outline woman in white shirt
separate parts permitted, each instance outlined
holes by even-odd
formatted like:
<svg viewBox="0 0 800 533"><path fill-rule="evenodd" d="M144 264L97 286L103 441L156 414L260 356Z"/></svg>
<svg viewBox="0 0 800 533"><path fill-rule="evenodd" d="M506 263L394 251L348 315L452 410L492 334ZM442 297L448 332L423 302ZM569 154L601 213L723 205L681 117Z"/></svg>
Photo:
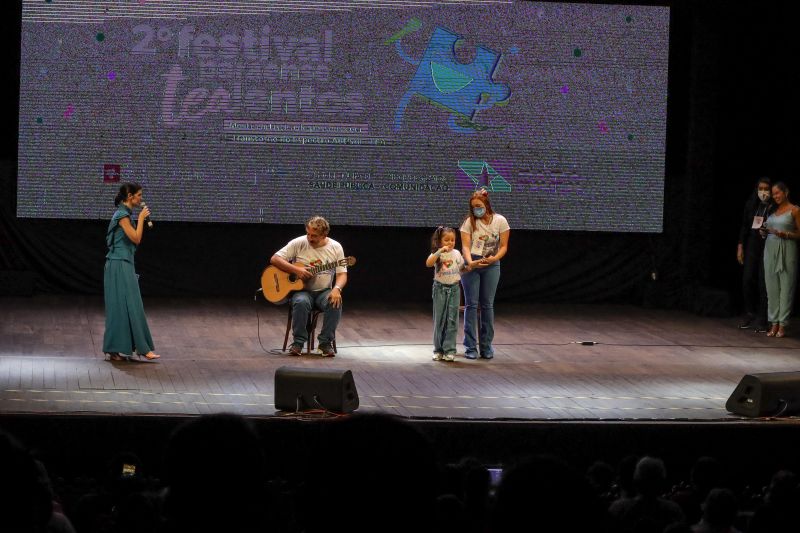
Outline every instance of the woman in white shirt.
<svg viewBox="0 0 800 533"><path fill-rule="evenodd" d="M463 287L465 305L464 334L465 358L475 359L479 356L484 359L491 359L494 355L492 344L494 333L494 310L493 303L500 276L500 261L507 252L510 233L510 227L505 217L493 211L487 190L481 189L474 192L470 199L470 212L460 228L462 243L463 255L470 271L462 276L461 282ZM479 318L477 313L479 305L481 311Z"/></svg>

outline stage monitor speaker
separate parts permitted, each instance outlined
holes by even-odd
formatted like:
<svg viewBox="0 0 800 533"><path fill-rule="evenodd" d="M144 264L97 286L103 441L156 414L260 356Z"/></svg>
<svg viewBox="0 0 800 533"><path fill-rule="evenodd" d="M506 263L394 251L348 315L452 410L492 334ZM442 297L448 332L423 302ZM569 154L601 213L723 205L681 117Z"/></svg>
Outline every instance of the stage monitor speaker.
<svg viewBox="0 0 800 533"><path fill-rule="evenodd" d="M358 395L351 370L323 369L314 369L284 366L277 369L275 373L275 406L277 410L294 412L319 409L323 409L339 413L349 413L355 411L359 405Z"/></svg>
<svg viewBox="0 0 800 533"><path fill-rule="evenodd" d="M770 416L781 416L793 414L800 412L800 372L776 372L745 375L741 380L726 403L726 409L732 413L751 417Z"/></svg>

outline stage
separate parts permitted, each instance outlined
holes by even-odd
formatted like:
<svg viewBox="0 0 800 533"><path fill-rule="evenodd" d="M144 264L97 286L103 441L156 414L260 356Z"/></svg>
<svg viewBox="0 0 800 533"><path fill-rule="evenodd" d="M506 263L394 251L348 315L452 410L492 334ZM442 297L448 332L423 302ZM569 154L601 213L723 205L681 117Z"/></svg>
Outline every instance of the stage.
<svg viewBox="0 0 800 533"><path fill-rule="evenodd" d="M281 353L288 309L252 299L174 299L145 297L146 312L160 358L157 362L107 362L101 352L104 321L102 298L64 295L0 299L0 412L8 414L189 415L228 411L254 417L278 417L273 403L274 373L281 365L352 370L361 404L358 412L384 412L415 419L519 421L743 421L725 411L724 402L745 373L800 370L800 338L775 339L737 328L735 319L702 318L683 312L605 305L496 305L495 359L470 361L459 355L453 363L431 361L431 318L428 304L347 304L337 335L338 355L332 359L311 355L292 357Z"/></svg>

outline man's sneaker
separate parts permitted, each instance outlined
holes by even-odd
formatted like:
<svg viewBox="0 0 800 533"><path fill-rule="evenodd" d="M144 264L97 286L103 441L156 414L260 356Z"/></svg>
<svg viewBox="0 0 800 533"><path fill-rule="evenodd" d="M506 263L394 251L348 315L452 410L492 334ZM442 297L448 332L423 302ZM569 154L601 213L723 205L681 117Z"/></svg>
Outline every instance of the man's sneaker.
<svg viewBox="0 0 800 533"><path fill-rule="evenodd" d="M434 353L432 359L432 360L437 361L441 361L443 358L443 354L439 353Z"/></svg>
<svg viewBox="0 0 800 533"><path fill-rule="evenodd" d="M444 356L444 361L451 362L455 361L455 357L454 354L447 354L445 355Z"/></svg>
<svg viewBox="0 0 800 533"><path fill-rule="evenodd" d="M293 356L298 356L302 355L302 353L303 345L292 343L288 351L288 355Z"/></svg>
<svg viewBox="0 0 800 533"><path fill-rule="evenodd" d="M335 352L332 345L330 344L321 344L319 345L320 355L323 357L335 357Z"/></svg>

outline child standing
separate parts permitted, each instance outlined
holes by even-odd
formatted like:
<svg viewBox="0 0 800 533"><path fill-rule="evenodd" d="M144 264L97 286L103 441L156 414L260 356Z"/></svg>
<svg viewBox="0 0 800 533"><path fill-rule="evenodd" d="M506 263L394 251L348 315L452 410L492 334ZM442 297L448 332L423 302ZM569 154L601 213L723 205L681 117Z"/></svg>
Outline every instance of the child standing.
<svg viewBox="0 0 800 533"><path fill-rule="evenodd" d="M460 296L460 286L461 272L465 266L464 258L455 247L456 241L456 232L453 228L440 226L433 234L431 244L431 252L426 261L426 267L435 267L432 293L434 329L434 351L433 360L454 361L456 350L456 338L458 327L458 319Z"/></svg>

